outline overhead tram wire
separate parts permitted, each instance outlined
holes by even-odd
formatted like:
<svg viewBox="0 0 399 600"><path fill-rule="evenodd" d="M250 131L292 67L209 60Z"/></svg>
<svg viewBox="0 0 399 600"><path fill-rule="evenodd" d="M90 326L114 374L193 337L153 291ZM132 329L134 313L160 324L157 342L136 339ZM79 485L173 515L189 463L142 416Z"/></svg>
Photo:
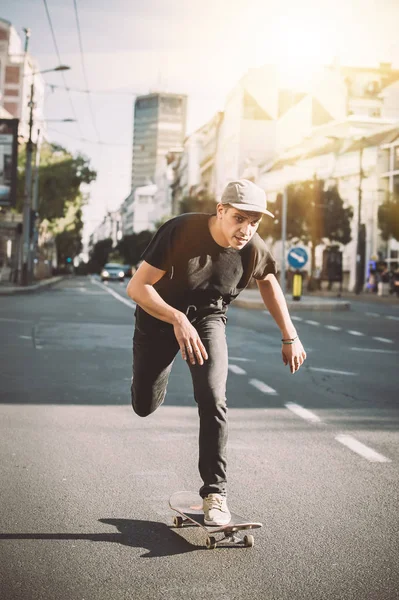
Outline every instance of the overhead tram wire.
<svg viewBox="0 0 399 600"><path fill-rule="evenodd" d="M76 93L80 93L87 94L85 93L95 94L99 94L120 96L124 96L135 97L144 94L143 92L136 92L108 90L88 90L72 88L66 88L62 86L56 84L46 83L46 87L47 86L53 89L63 89L61 90L69 89L69 91Z"/></svg>
<svg viewBox="0 0 399 600"><path fill-rule="evenodd" d="M50 14L47 3L47 0L43 0L52 36L58 60L60 65L63 64L61 58L57 43L53 26ZM79 130L80 135L83 136L83 135L77 115L76 111L71 98L70 91L65 78L65 73L61 72L65 88L67 91L70 104L73 115Z"/></svg>
<svg viewBox="0 0 399 600"><path fill-rule="evenodd" d="M83 48L81 31L78 11L77 4L77 0L74 0L74 7L78 34L80 53L85 83L88 102L95 132L97 136L98 142L101 140L98 129L94 113L91 95L90 94L88 81Z"/></svg>
<svg viewBox="0 0 399 600"><path fill-rule="evenodd" d="M131 147L131 144L126 143L126 144L108 142L88 140L87 138L74 136L68 133L60 131L54 128L48 127L47 130L60 135L64 135L75 140L92 145L96 145L108 147Z"/></svg>

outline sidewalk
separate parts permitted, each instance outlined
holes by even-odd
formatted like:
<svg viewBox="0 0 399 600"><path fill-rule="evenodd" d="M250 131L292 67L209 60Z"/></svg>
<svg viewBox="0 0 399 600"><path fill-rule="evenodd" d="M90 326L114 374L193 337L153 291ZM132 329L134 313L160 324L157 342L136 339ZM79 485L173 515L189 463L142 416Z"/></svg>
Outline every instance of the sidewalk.
<svg viewBox="0 0 399 600"><path fill-rule="evenodd" d="M28 293L37 291L43 289L56 283L64 278L64 276L56 276L36 282L34 284L27 286L22 286L18 285L8 282L4 281L0 281L0 295L7 295Z"/></svg>
<svg viewBox="0 0 399 600"><path fill-rule="evenodd" d="M346 298L337 298L335 293L335 297L324 297L313 295L302 296L300 301L293 301L291 294L286 294L287 305L290 311L303 310L329 310L350 310L350 301ZM266 310L265 306L262 300L259 290L257 288L244 290L232 304L232 306L253 309L261 309Z"/></svg>

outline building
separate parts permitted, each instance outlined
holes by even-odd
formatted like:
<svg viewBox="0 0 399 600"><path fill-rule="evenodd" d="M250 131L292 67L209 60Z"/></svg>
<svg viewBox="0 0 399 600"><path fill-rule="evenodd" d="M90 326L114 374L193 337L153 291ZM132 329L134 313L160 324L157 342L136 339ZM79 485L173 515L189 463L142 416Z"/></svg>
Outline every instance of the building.
<svg viewBox="0 0 399 600"><path fill-rule="evenodd" d="M317 131L299 145L286 151L275 160L260 167L256 183L266 190L269 202L274 202L278 193L282 193L287 184L309 180L315 176L319 179L338 186L340 195L348 206L352 206L354 213L352 224L352 241L341 249L343 253L343 268L346 275L346 287L351 290L355 288L357 255L357 226L358 220L365 226L365 271L369 260L397 256L399 245L394 239L387 244L381 240L378 227L378 207L385 200L387 191L393 192L399 189L399 173L396 169L399 165L394 163L399 147L399 122L362 135L340 135L343 130L343 122L337 122L335 134L331 124L328 137ZM309 265L309 271L321 267L323 245L316 247L316 265ZM277 260L282 261L281 244L277 241L274 250ZM354 121L349 117L349 125ZM359 205L361 210L359 219Z"/></svg>
<svg viewBox="0 0 399 600"><path fill-rule="evenodd" d="M19 135L27 141L29 133L29 119L31 94L33 85L33 116L34 126L31 139L36 140L37 130L41 129L42 136L45 132L45 124L43 114L45 83L43 78L39 71L38 65L31 55L24 51L21 38L10 22L0 18L0 104L12 117L20 119L19 130Z"/></svg>
<svg viewBox="0 0 399 600"><path fill-rule="evenodd" d="M152 93L144 96L138 96L135 101L134 116L132 171L131 187L133 191L138 187L156 183L157 178L164 172L166 161L166 155L171 147L182 145L185 137L186 129L186 108L187 100L186 96L180 94Z"/></svg>

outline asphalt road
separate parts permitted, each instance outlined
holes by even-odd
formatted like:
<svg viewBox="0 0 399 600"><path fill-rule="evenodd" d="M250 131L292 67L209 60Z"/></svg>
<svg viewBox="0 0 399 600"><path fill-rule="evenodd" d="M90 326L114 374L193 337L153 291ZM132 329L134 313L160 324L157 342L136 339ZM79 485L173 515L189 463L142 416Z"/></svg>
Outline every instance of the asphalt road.
<svg viewBox="0 0 399 600"><path fill-rule="evenodd" d="M261 311L231 307L228 314L229 369L228 396L230 426L229 453L229 506L236 512L265 525L254 532L255 548L204 549L204 536L198 528L172 529L168 497L178 489L197 490L200 484L197 468L197 418L187 366L178 357L173 370L165 403L153 416L141 420L130 409L131 343L134 310L121 284L104 285L88 278L67 279L52 288L28 295L0 297L1 372L0 421L0 600L148 600L251 599L306 600L390 600L399 598L399 419L398 395L399 313L397 307L356 302L350 311L294 313L298 332L308 352L308 360L299 372L292 376L281 361L279 331L270 316Z"/></svg>

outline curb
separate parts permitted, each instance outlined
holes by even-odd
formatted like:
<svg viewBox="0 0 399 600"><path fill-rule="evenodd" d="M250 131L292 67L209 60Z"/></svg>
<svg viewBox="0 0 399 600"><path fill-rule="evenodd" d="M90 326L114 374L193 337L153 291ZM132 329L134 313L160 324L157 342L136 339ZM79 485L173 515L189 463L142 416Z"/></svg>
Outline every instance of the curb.
<svg viewBox="0 0 399 600"><path fill-rule="evenodd" d="M6 287L2 288L0 283L0 295L10 295L31 293L42 289L50 286L62 280L65 276L57 276L47 279L41 281L36 284L28 286L18 286Z"/></svg>
<svg viewBox="0 0 399 600"><path fill-rule="evenodd" d="M288 299L287 304L289 311L306 310L324 311L341 310L350 310L351 306L350 301L317 301L313 302L289 301ZM261 310L267 310L264 304L261 300L249 300L237 298L231 305L242 308Z"/></svg>

